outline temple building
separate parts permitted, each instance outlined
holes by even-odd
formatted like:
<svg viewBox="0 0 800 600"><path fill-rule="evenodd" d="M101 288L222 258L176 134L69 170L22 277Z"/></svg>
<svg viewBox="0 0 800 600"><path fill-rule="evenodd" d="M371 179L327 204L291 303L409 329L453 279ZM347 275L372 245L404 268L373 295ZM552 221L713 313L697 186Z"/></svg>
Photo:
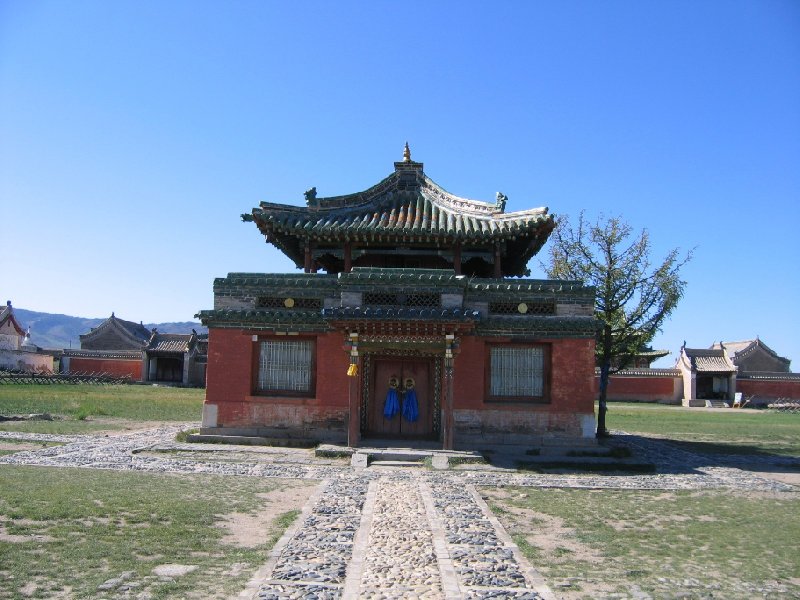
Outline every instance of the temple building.
<svg viewBox="0 0 800 600"><path fill-rule="evenodd" d="M134 381L193 386L203 386L205 382L205 367L207 355L207 336L193 331L189 334L159 333L156 329L151 330L142 324L118 318L113 312L110 317L85 334L80 335L80 349L64 349L61 361L61 371L66 374L97 373L126 378Z"/></svg>
<svg viewBox="0 0 800 600"><path fill-rule="evenodd" d="M779 355L757 337L755 340L716 343L712 345L712 349L724 349L732 363L737 367L739 375L774 373L791 373L790 360Z"/></svg>
<svg viewBox="0 0 800 600"><path fill-rule="evenodd" d="M730 359L724 348L696 349L686 347L685 342L682 347L675 366L681 373L683 384L683 397L682 402L684 406L707 406L706 401L732 402L735 396L736 388L736 376L737 368Z"/></svg>
<svg viewBox="0 0 800 600"><path fill-rule="evenodd" d="M142 380L142 352L152 332L141 323L137 323L119 318L112 312L110 317L86 333L80 335L80 349L64 349L61 361L61 371L66 374L87 373L102 373L117 377L129 378L135 381Z"/></svg>
<svg viewBox="0 0 800 600"><path fill-rule="evenodd" d="M327 198L317 197L315 187L305 193L305 206L263 202L243 216L304 272L288 274L231 273L214 281L214 307L197 315L209 329L207 389L201 434L263 437L288 442L333 442L359 446L372 439L433 440L445 448L482 448L496 444L567 444L594 438L594 290L576 281L526 279L528 262L545 243L556 222L546 208L505 213L506 197L499 192L494 203L463 199L447 192L425 175L422 163L412 161L407 144L402 161L394 163L394 173L363 192Z"/></svg>
<svg viewBox="0 0 800 600"><path fill-rule="evenodd" d="M7 370L40 373L52 373L54 365L54 359L52 351L45 351L31 342L30 329L25 330L15 316L11 301L7 301L6 305L0 309L0 370Z"/></svg>

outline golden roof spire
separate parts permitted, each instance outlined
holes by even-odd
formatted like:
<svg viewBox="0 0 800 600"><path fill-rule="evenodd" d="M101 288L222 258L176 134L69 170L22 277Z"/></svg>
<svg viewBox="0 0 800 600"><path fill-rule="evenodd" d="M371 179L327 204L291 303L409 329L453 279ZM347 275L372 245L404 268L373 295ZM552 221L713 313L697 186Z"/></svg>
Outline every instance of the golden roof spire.
<svg viewBox="0 0 800 600"><path fill-rule="evenodd" d="M406 162L411 162L411 154L409 146L407 141L406 141L403 153L403 161Z"/></svg>

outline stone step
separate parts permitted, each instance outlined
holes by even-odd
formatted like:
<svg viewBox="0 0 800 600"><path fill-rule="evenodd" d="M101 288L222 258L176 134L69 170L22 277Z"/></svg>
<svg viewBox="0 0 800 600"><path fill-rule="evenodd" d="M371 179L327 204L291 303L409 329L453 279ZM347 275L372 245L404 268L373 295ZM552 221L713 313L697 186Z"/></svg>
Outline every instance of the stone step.
<svg viewBox="0 0 800 600"><path fill-rule="evenodd" d="M424 462L420 461L398 460L390 460L381 459L377 460L374 460L368 465L373 468L403 468L414 467L418 468L424 466Z"/></svg>
<svg viewBox="0 0 800 600"><path fill-rule="evenodd" d="M719 408L728 408L728 404L721 400L707 400L706 403L706 407Z"/></svg>
<svg viewBox="0 0 800 600"><path fill-rule="evenodd" d="M424 452L397 450L389 450L375 451L369 450L365 451L371 458L371 462L394 462L392 461L421 463L432 454L428 452Z"/></svg>

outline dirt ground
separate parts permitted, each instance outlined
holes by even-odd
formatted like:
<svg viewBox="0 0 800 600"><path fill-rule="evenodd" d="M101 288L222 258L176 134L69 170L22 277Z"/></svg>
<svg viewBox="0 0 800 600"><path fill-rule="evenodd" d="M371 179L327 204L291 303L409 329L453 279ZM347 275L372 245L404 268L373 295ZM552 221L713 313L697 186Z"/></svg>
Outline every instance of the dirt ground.
<svg viewBox="0 0 800 600"><path fill-rule="evenodd" d="M771 480L796 486L800 487L800 472L787 470L783 471L774 469L769 471L756 470L751 468L748 471L758 476Z"/></svg>
<svg viewBox="0 0 800 600"><path fill-rule="evenodd" d="M216 525L226 530L223 543L240 547L252 548L264 543L272 529L274 520L280 515L294 508L299 510L305 505L316 486L304 481L299 481L276 490L258 495L263 501L263 506L257 514L237 513L231 513L223 516L221 522Z"/></svg>
<svg viewBox="0 0 800 600"><path fill-rule="evenodd" d="M566 526L563 519L531 510L505 504L505 513L497 517L508 531L519 532L531 546L536 548L543 558L543 563L553 566L563 561L562 556L568 555L569 562L582 561L592 564L601 564L604 557L590 547L580 542L575 534L575 530ZM602 597L614 591L612 587L590 578L580 578L580 589L571 590L572 580L555 578L546 573L542 574L557 594L559 600L576 600L595 597ZM512 492L504 488L483 489L482 494L488 501L508 499L512 498Z"/></svg>

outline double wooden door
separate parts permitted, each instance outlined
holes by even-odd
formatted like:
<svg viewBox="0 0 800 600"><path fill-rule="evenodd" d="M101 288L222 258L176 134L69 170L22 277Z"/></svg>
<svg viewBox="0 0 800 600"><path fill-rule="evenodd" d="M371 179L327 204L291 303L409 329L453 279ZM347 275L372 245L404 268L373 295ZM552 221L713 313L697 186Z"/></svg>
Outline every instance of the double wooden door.
<svg viewBox="0 0 800 600"><path fill-rule="evenodd" d="M372 437L426 439L433 438L434 394L432 359L426 358L392 358L375 358L372 367L370 394L367 405L367 428L363 435ZM410 379L416 394L418 409L418 419L412 422L404 417L402 409L409 396L407 388ZM387 419L384 414L385 405L393 378L397 383L397 393L399 401L399 409L392 418Z"/></svg>

